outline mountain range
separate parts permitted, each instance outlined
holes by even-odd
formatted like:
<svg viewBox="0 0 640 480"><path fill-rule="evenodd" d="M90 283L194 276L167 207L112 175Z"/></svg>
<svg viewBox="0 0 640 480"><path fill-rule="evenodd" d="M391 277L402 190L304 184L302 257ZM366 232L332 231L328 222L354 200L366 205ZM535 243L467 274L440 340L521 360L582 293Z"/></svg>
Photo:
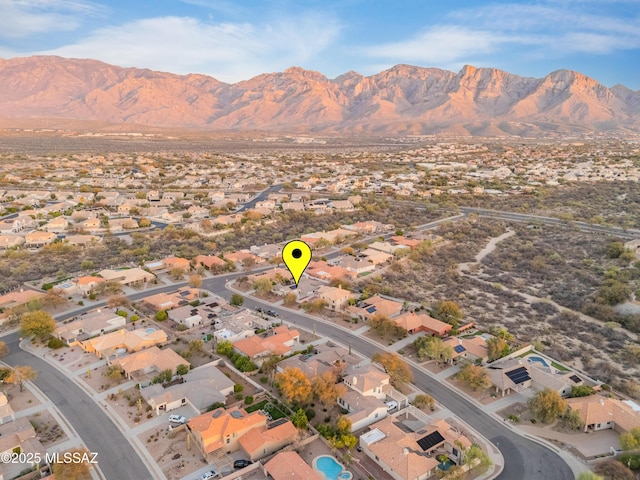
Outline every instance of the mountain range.
<svg viewBox="0 0 640 480"><path fill-rule="evenodd" d="M360 135L392 135L446 133L481 135L532 135L569 132L640 131L640 91L633 91L621 85L608 88L593 79L574 71L560 70L538 79L518 76L498 69L467 66L457 73L439 69L400 65L369 77L351 71L332 80L317 72L294 67L280 73L265 74L233 84L223 83L210 76L197 74L181 75L136 68L123 68L96 61L45 56L0 59L0 118L58 118L168 127L192 127L209 130L252 130Z"/></svg>

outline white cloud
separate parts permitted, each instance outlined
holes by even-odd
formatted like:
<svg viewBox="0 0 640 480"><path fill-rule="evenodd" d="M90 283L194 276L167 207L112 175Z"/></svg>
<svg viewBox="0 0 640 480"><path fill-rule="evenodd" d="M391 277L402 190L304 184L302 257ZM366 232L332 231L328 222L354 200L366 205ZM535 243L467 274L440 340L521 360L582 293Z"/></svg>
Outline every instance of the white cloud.
<svg viewBox="0 0 640 480"><path fill-rule="evenodd" d="M0 0L0 38L9 39L24 38L36 34L60 31L71 31L78 28L83 17L96 15L104 11L101 7L89 2L66 0L49 1L45 0Z"/></svg>
<svg viewBox="0 0 640 480"><path fill-rule="evenodd" d="M308 13L294 18L281 18L260 25L245 23L212 23L188 17L171 16L145 19L97 30L87 37L73 44L46 51L36 52L40 54L80 58L93 58L117 65L143 67L179 73L205 73L224 81L231 82L251 77L267 71L281 70L293 65L303 65L332 44L337 38L340 31L339 23L324 14Z"/></svg>
<svg viewBox="0 0 640 480"><path fill-rule="evenodd" d="M580 10L577 5L559 5L551 3L525 4L511 3L453 11L449 14L447 23L428 27L421 32L401 41L391 42L363 48L362 52L370 58L394 59L398 61L427 63L433 65L469 63L469 57L500 59L501 55L512 53L532 58L559 57L575 53L606 54L614 51L640 48L639 18L623 18L600 12L596 13Z"/></svg>

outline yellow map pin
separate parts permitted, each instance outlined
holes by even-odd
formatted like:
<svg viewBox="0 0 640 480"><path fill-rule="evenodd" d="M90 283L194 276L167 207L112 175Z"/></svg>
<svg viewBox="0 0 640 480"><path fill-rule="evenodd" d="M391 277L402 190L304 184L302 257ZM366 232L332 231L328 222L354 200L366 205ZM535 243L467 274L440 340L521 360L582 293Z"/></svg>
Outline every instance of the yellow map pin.
<svg viewBox="0 0 640 480"><path fill-rule="evenodd" d="M283 261L291 273L297 286L301 277L311 260L312 255L310 247L305 242L298 240L294 240L289 242L283 247L282 254Z"/></svg>

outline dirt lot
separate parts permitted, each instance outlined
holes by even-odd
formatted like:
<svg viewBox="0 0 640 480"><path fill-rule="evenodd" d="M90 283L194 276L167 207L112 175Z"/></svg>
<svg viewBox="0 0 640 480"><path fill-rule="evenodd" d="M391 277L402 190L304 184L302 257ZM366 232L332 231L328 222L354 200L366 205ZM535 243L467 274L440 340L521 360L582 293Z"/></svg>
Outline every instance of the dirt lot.
<svg viewBox="0 0 640 480"><path fill-rule="evenodd" d="M108 408L117 413L127 424L130 428L144 423L154 417L154 413L143 398L140 395L139 390L134 387L119 393L112 394L107 397Z"/></svg>
<svg viewBox="0 0 640 480"><path fill-rule="evenodd" d="M187 449L186 431L184 427L171 431L166 427L157 427L141 433L138 437L146 447L169 480L176 480L184 477L192 473L206 465L205 461L197 447L191 443L190 449Z"/></svg>
<svg viewBox="0 0 640 480"><path fill-rule="evenodd" d="M99 392L113 388L126 382L126 378L122 376L118 379L107 378L106 373L109 368L106 364L105 366L91 368L90 372L84 373L81 377L94 391Z"/></svg>
<svg viewBox="0 0 640 480"><path fill-rule="evenodd" d="M6 384L2 384L2 388L1 391L6 395L14 412L17 412L40 405L41 403L26 386L21 393L18 385Z"/></svg>
<svg viewBox="0 0 640 480"><path fill-rule="evenodd" d="M41 442L45 447L68 439L63 430L50 413L46 411L41 411L28 417L35 430Z"/></svg>

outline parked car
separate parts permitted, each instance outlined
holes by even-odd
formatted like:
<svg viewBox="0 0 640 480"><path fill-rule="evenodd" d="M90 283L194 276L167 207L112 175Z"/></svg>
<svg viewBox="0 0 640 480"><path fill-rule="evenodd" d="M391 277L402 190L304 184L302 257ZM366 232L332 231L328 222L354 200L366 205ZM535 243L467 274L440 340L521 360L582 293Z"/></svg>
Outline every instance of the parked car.
<svg viewBox="0 0 640 480"><path fill-rule="evenodd" d="M397 401L392 401L394 400L387 402L386 403L388 412L398 407L398 405Z"/></svg>
<svg viewBox="0 0 640 480"><path fill-rule="evenodd" d="M278 317L278 313L272 310L267 310L266 313L267 315L275 317Z"/></svg>
<svg viewBox="0 0 640 480"><path fill-rule="evenodd" d="M200 480L208 480L214 478L218 476L218 472L216 470L212 470L207 472L206 472L201 475Z"/></svg>
<svg viewBox="0 0 640 480"><path fill-rule="evenodd" d="M244 468L252 464L253 463L249 460L245 459L239 459L234 462L234 468L239 469Z"/></svg>
<svg viewBox="0 0 640 480"><path fill-rule="evenodd" d="M173 414L169 416L169 421L172 423L176 423L183 424L187 423L188 420L184 416L180 415L175 415Z"/></svg>
<svg viewBox="0 0 640 480"><path fill-rule="evenodd" d="M260 313L264 312L263 311L262 307L257 306L256 308L255 306L255 310Z"/></svg>

